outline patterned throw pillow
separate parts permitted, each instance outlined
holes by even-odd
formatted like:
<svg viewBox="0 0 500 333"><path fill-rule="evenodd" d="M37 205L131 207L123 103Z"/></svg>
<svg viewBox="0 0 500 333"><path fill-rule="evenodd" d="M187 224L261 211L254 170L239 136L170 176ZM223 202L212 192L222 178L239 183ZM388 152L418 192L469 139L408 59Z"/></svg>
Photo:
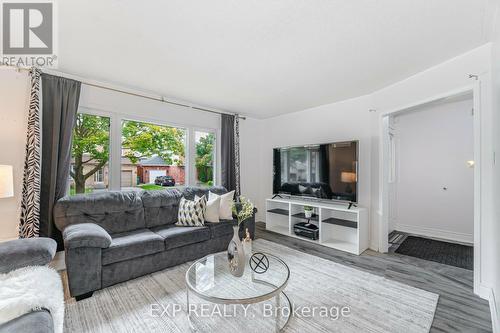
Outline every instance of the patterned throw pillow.
<svg viewBox="0 0 500 333"><path fill-rule="evenodd" d="M206 196L203 196L197 200L191 201L192 200L187 200L183 197L180 202L179 206L177 226L204 226L204 216L206 208Z"/></svg>

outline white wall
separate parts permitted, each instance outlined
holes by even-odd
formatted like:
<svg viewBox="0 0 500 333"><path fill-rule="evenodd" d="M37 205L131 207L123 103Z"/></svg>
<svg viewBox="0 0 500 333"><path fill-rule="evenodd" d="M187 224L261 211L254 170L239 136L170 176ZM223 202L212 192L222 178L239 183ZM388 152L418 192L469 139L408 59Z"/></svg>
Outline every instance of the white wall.
<svg viewBox="0 0 500 333"><path fill-rule="evenodd" d="M474 219L474 169L469 167L466 162L474 159L473 117L471 111L474 103L470 97L465 100L446 102L424 107L395 116L392 127L396 143L396 177L394 186L395 196L395 216L393 216L396 230L464 242L473 243Z"/></svg>
<svg viewBox="0 0 500 333"><path fill-rule="evenodd" d="M493 236L497 242L493 242L491 251L496 260L491 263L491 270L493 271L492 300L489 304L496 304L495 310L496 316L493 316L494 324L496 328L496 332L500 332L500 261L497 259L500 258L500 227L500 60L500 9L498 4L497 6L496 21L494 33L494 37L492 51L492 80L493 110L495 111L493 115L493 131L494 135L493 147L496 157L496 162L494 165L494 178L493 182L494 190L494 196L493 201L496 209L493 218L494 223Z"/></svg>
<svg viewBox="0 0 500 333"><path fill-rule="evenodd" d="M482 223L479 237L481 246L481 277L480 286L491 286L494 280L494 267L492 263L497 260L493 250L497 240L494 234L494 221L493 212L494 208L493 193L493 114L491 88L491 44L486 44L482 46L411 77L403 81L374 93L372 102L381 117L394 111L413 105L466 88L472 88L476 81L469 78L469 74L478 75L480 84L480 119L481 163L480 167L481 177L480 187L481 205L480 213ZM378 191L373 193L372 204L373 230L378 230L382 212L380 186L376 184ZM376 158L377 169L373 168L372 179L381 185L382 174L380 172L380 158ZM377 133L381 133L380 126L382 122L378 121ZM378 140L379 148L382 141Z"/></svg>
<svg viewBox="0 0 500 333"><path fill-rule="evenodd" d="M280 146L356 139L360 140L360 204L371 209L370 224L370 247L378 251L379 237L379 222L382 214L381 197L381 180L380 165L382 116L398 109L402 109L414 104L472 86L475 82L467 76L472 73L478 75L481 83L481 152L482 158L481 173L482 177L481 188L482 205L481 209L482 227L481 233L482 277L481 284L492 286L494 279L495 266L493 263L499 259L495 252L498 237L494 236L493 199L493 135L492 131L493 115L491 100L491 44L487 44L376 92L370 95L314 108L269 119L262 120L260 135L261 145L261 169L259 173L242 174L242 183L261 182L261 187L259 198L256 203L262 214L265 207L265 199L272 195L272 148ZM264 221L264 215L259 214L258 218ZM368 112L373 108L378 112ZM242 156L246 152L242 148Z"/></svg>
<svg viewBox="0 0 500 333"><path fill-rule="evenodd" d="M262 170L259 178L262 188L261 197L257 203L262 213L265 207L265 199L272 195L272 177L273 173L272 152L273 148L294 145L335 142L340 141L359 140L359 195L358 200L361 205L367 207L371 206L370 189L370 172L372 140L371 136L372 116L369 111L369 97L361 97L342 102L309 109L299 112L264 120L261 138L262 142ZM263 219L264 215L260 214L259 218Z"/></svg>
<svg viewBox="0 0 500 333"><path fill-rule="evenodd" d="M79 107L86 108L116 113L128 117L150 119L154 119L175 125L184 126L194 126L202 128L220 128L220 116L216 114L205 112L152 100L86 85L82 85L82 88Z"/></svg>
<svg viewBox="0 0 500 333"><path fill-rule="evenodd" d="M272 148L287 145L357 139L361 140L360 147L360 204L371 209L371 248L378 250L378 230L381 211L380 200L380 165L380 116L396 109L401 109L414 103L472 85L473 81L467 77L469 73L480 74L485 88L490 86L490 60L491 44L486 44L398 83L369 95L305 110L298 112L262 120L261 124L262 128L256 137L261 140L261 170L258 177L253 173L247 175L242 172L242 182L250 183L257 177L261 184L260 197L256 203L262 212L265 206L265 199L272 195ZM490 95L486 88L482 90L484 122L491 121ZM491 129L484 134L486 141L491 142ZM486 156L486 161L491 168L491 157ZM491 176L491 172L486 172L486 179ZM264 214L257 217L264 220ZM368 112L371 108L378 112ZM242 156L246 152L242 148ZM241 139L245 139L244 132Z"/></svg>
<svg viewBox="0 0 500 333"><path fill-rule="evenodd" d="M264 206L260 205L261 199L263 196L261 192L263 188L264 182L262 178L262 170L263 160L262 147L264 134L263 131L263 121L258 119L248 118L240 123L240 169L241 187L242 195L250 199L255 204L258 209L257 219L262 221L261 217L265 216L264 211Z"/></svg>
<svg viewBox="0 0 500 333"><path fill-rule="evenodd" d="M14 192L15 196L11 198L0 199L0 241L10 239L17 238L18 234L18 227L20 208L24 159L26 124L27 119L29 84L27 72L23 71L19 73L11 69L4 68L0 70L0 145L1 149L0 156L0 164L13 165L14 179L15 183Z"/></svg>

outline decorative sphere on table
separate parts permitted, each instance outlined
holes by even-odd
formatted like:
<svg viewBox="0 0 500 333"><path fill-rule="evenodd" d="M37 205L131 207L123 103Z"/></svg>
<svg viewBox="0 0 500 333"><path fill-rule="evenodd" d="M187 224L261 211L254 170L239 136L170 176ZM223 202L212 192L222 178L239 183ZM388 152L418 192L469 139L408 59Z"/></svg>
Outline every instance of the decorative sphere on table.
<svg viewBox="0 0 500 333"><path fill-rule="evenodd" d="M253 271L258 274L262 274L266 272L268 270L269 266L269 260L265 254L258 252L251 256L249 263L250 266Z"/></svg>

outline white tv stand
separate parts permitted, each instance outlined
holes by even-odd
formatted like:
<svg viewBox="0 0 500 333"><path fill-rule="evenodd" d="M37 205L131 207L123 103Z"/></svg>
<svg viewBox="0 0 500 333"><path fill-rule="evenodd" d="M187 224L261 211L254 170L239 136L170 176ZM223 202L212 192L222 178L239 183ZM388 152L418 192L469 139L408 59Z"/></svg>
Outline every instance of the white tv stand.
<svg viewBox="0 0 500 333"><path fill-rule="evenodd" d="M348 204L333 203L309 200L304 200L291 198L266 199L266 229L270 231L329 247L359 255L368 248L368 241L369 235L367 213L366 209L354 206L348 210ZM306 221L304 213L304 206L309 206L314 208L315 215L310 219L310 223L316 224L319 228L319 240L314 240L300 236L295 235L293 231L293 226L297 223Z"/></svg>

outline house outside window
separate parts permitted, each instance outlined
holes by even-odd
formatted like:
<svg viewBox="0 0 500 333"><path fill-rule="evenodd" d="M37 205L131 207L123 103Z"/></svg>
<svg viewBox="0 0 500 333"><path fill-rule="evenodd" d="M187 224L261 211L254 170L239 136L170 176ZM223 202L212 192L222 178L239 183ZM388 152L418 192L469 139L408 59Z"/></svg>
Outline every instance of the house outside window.
<svg viewBox="0 0 500 333"><path fill-rule="evenodd" d="M185 172L186 156L185 158L186 147L187 129L152 123L132 120L122 120L121 173L121 188L140 188L146 190L158 190L168 186L184 186L186 177ZM159 177L171 177L174 182L167 182L160 184L156 184L155 181Z"/></svg>

